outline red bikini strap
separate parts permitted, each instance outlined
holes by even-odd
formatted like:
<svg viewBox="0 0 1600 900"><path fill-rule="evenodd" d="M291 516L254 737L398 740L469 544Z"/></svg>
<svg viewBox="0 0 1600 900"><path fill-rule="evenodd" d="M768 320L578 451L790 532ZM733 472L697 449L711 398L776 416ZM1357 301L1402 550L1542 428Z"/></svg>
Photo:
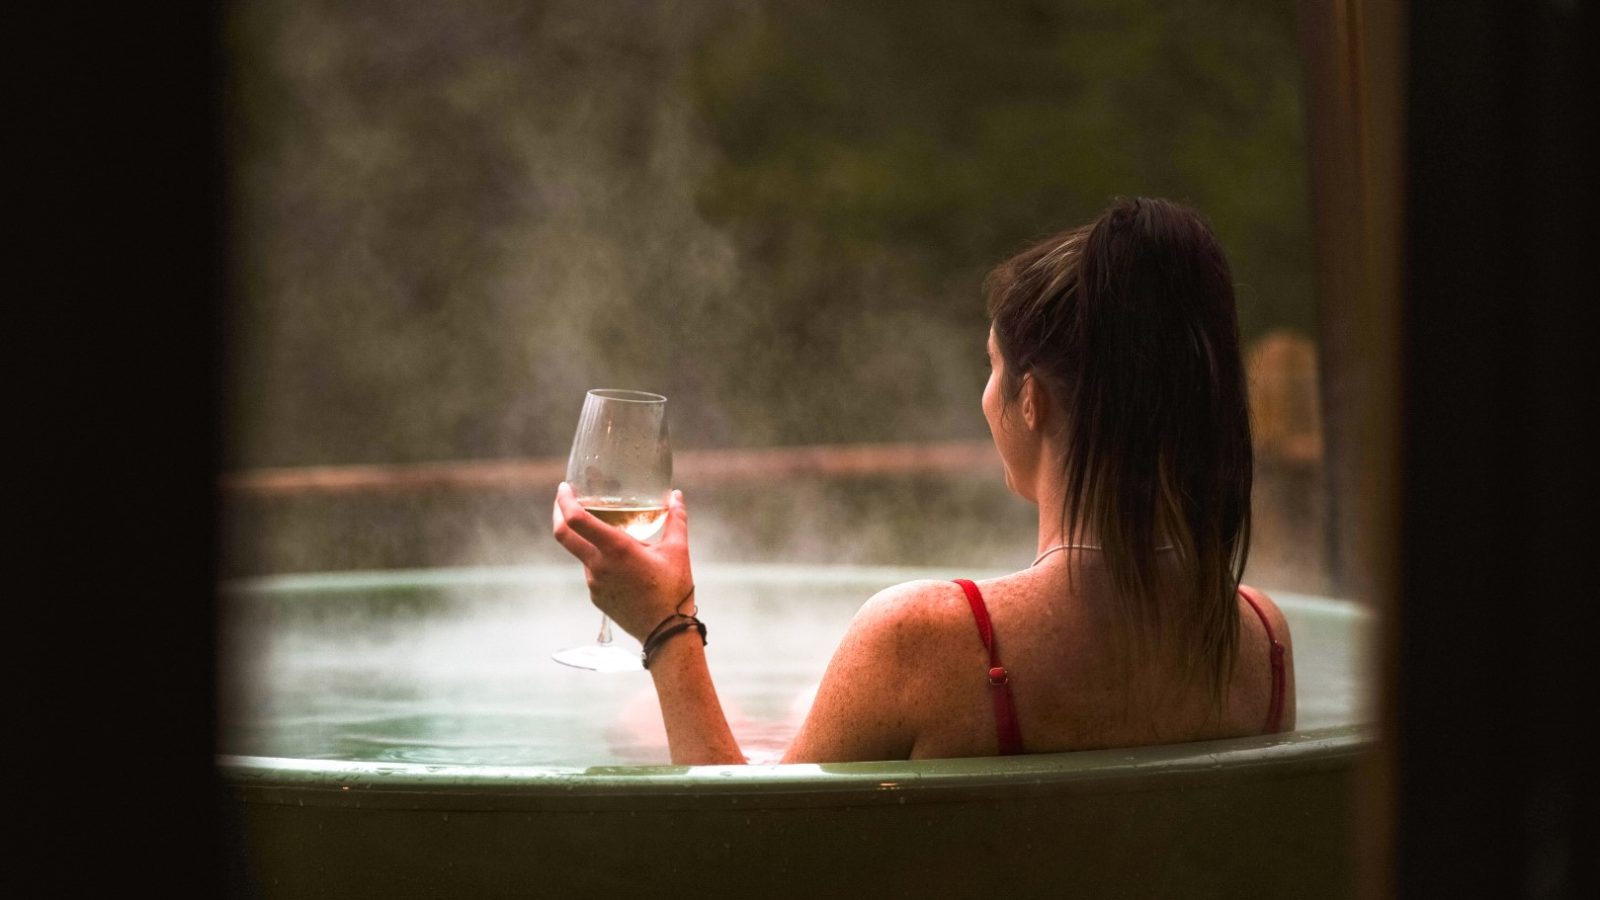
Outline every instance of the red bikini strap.
<svg viewBox="0 0 1600 900"><path fill-rule="evenodd" d="M992 625L982 596L974 582L966 579L953 580L963 588L974 616L982 643L989 654L990 666L987 675L990 685L995 710L997 735L1000 755L1014 755L1022 753L1022 742L1008 673L1001 663L994 644Z"/></svg>
<svg viewBox="0 0 1600 900"><path fill-rule="evenodd" d="M1284 658L1284 647L1276 638L1268 618L1250 595L1241 588L1239 593L1256 613L1262 623L1270 643L1270 657L1272 684L1268 715L1266 725L1266 733L1277 733L1280 728L1285 689Z"/></svg>

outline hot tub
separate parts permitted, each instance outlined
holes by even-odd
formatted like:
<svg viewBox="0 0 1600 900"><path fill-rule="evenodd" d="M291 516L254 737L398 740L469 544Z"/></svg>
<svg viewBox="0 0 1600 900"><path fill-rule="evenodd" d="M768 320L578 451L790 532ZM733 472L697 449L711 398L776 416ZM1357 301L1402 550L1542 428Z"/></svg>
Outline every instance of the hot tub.
<svg viewBox="0 0 1600 900"><path fill-rule="evenodd" d="M262 896L787 896L1040 894L1082 896L1349 897L1353 888L1350 830L1354 770L1375 740L1361 686L1368 617L1350 602L1272 592L1294 629L1300 730L1266 738L1005 758L815 765L771 764L799 722L813 686L855 608L879 588L913 578L985 577L994 573L897 568L725 566L697 570L702 615L710 628L708 656L737 734L756 766L671 767L647 673L604 674L568 669L549 660L551 651L592 638L598 621L575 565L279 576L232 583L223 590L221 771L231 812L237 813L244 867Z"/></svg>

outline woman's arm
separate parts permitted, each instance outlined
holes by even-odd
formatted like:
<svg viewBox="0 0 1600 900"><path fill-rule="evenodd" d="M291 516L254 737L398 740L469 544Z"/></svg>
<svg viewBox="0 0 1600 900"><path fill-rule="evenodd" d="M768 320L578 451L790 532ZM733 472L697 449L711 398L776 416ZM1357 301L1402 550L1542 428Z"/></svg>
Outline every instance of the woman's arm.
<svg viewBox="0 0 1600 900"><path fill-rule="evenodd" d="M679 490L669 497L667 519L661 539L651 546L640 542L621 530L604 523L581 507L565 481L558 488L553 511L553 537L583 564L592 601L620 628L642 642L659 623L676 612L693 613L693 582L687 546L687 513ZM707 668L703 644L692 629L668 639L651 657L650 667L667 732L672 762L680 764L742 763L746 762L728 725Z"/></svg>
<svg viewBox="0 0 1600 900"><path fill-rule="evenodd" d="M802 727L783 758L783 762L823 762L908 759L914 747L923 697L916 654L926 650L919 598L922 585L910 582L881 591L859 609L830 662Z"/></svg>
<svg viewBox="0 0 1600 900"><path fill-rule="evenodd" d="M727 722L707 666L703 645L694 632L673 638L655 653L650 669L658 697L673 764L684 765L741 764L747 762Z"/></svg>
<svg viewBox="0 0 1600 900"><path fill-rule="evenodd" d="M784 757L785 763L908 758L914 733L903 698L908 629L916 626L903 615L916 592L906 585L881 592L861 608L830 663L804 726ZM661 540L648 546L584 511L564 482L558 489L553 512L553 533L557 541L584 565L592 601L627 633L642 641L659 622L676 612L692 612L693 581L688 554L687 515L680 491L669 497L667 520ZM672 637L652 654L650 667L667 734L673 764L740 764L746 761L729 727L707 667L704 646L692 631Z"/></svg>

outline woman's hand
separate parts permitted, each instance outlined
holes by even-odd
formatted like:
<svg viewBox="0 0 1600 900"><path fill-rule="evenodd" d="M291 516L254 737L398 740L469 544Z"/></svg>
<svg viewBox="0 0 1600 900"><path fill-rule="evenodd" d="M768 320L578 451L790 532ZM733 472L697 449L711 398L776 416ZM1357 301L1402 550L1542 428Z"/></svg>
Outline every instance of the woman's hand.
<svg viewBox="0 0 1600 900"><path fill-rule="evenodd" d="M694 613L693 599L688 597L693 587L687 540L687 515L680 491L671 491L666 520L660 541L649 545L600 520L579 506L569 484L560 483L553 508L553 534L556 540L583 564L593 603L624 631L642 641L657 624L674 612Z"/></svg>
<svg viewBox="0 0 1600 900"><path fill-rule="evenodd" d="M563 482L558 488L553 511L553 534L557 541L584 565L592 601L623 630L642 641L656 625L674 612L693 613L692 596L693 585L687 545L687 516L680 491L673 491L669 497L667 518L661 539L653 545L644 544L623 531L602 522L579 505L569 485ZM673 762L680 765L741 764L746 761L730 729L710 677L701 642L681 638L664 644L649 669L656 688Z"/></svg>

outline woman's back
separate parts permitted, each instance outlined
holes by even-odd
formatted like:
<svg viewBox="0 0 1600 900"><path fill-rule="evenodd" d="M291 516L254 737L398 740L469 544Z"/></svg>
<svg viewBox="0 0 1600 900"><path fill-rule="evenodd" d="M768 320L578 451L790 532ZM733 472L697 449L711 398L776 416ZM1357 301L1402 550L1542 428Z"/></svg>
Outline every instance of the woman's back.
<svg viewBox="0 0 1600 900"><path fill-rule="evenodd" d="M1007 671L1025 753L1186 742L1263 733L1266 728L1273 695L1273 670L1266 627L1241 595L1239 653L1218 709L1205 679L1186 676L1173 665L1125 665L1119 651L1119 632L1106 596L1110 581L1091 564L1082 564L1071 586L1063 566L1042 567L976 583L992 622L996 650ZM869 627L899 631L901 643L924 648L919 660L897 669L904 682L896 691L912 736L908 755L919 758L993 755L999 751L988 659L966 595L956 583L925 581L900 586L877 596ZM1266 596L1248 589L1284 648L1281 730L1294 727L1292 649L1281 613Z"/></svg>

